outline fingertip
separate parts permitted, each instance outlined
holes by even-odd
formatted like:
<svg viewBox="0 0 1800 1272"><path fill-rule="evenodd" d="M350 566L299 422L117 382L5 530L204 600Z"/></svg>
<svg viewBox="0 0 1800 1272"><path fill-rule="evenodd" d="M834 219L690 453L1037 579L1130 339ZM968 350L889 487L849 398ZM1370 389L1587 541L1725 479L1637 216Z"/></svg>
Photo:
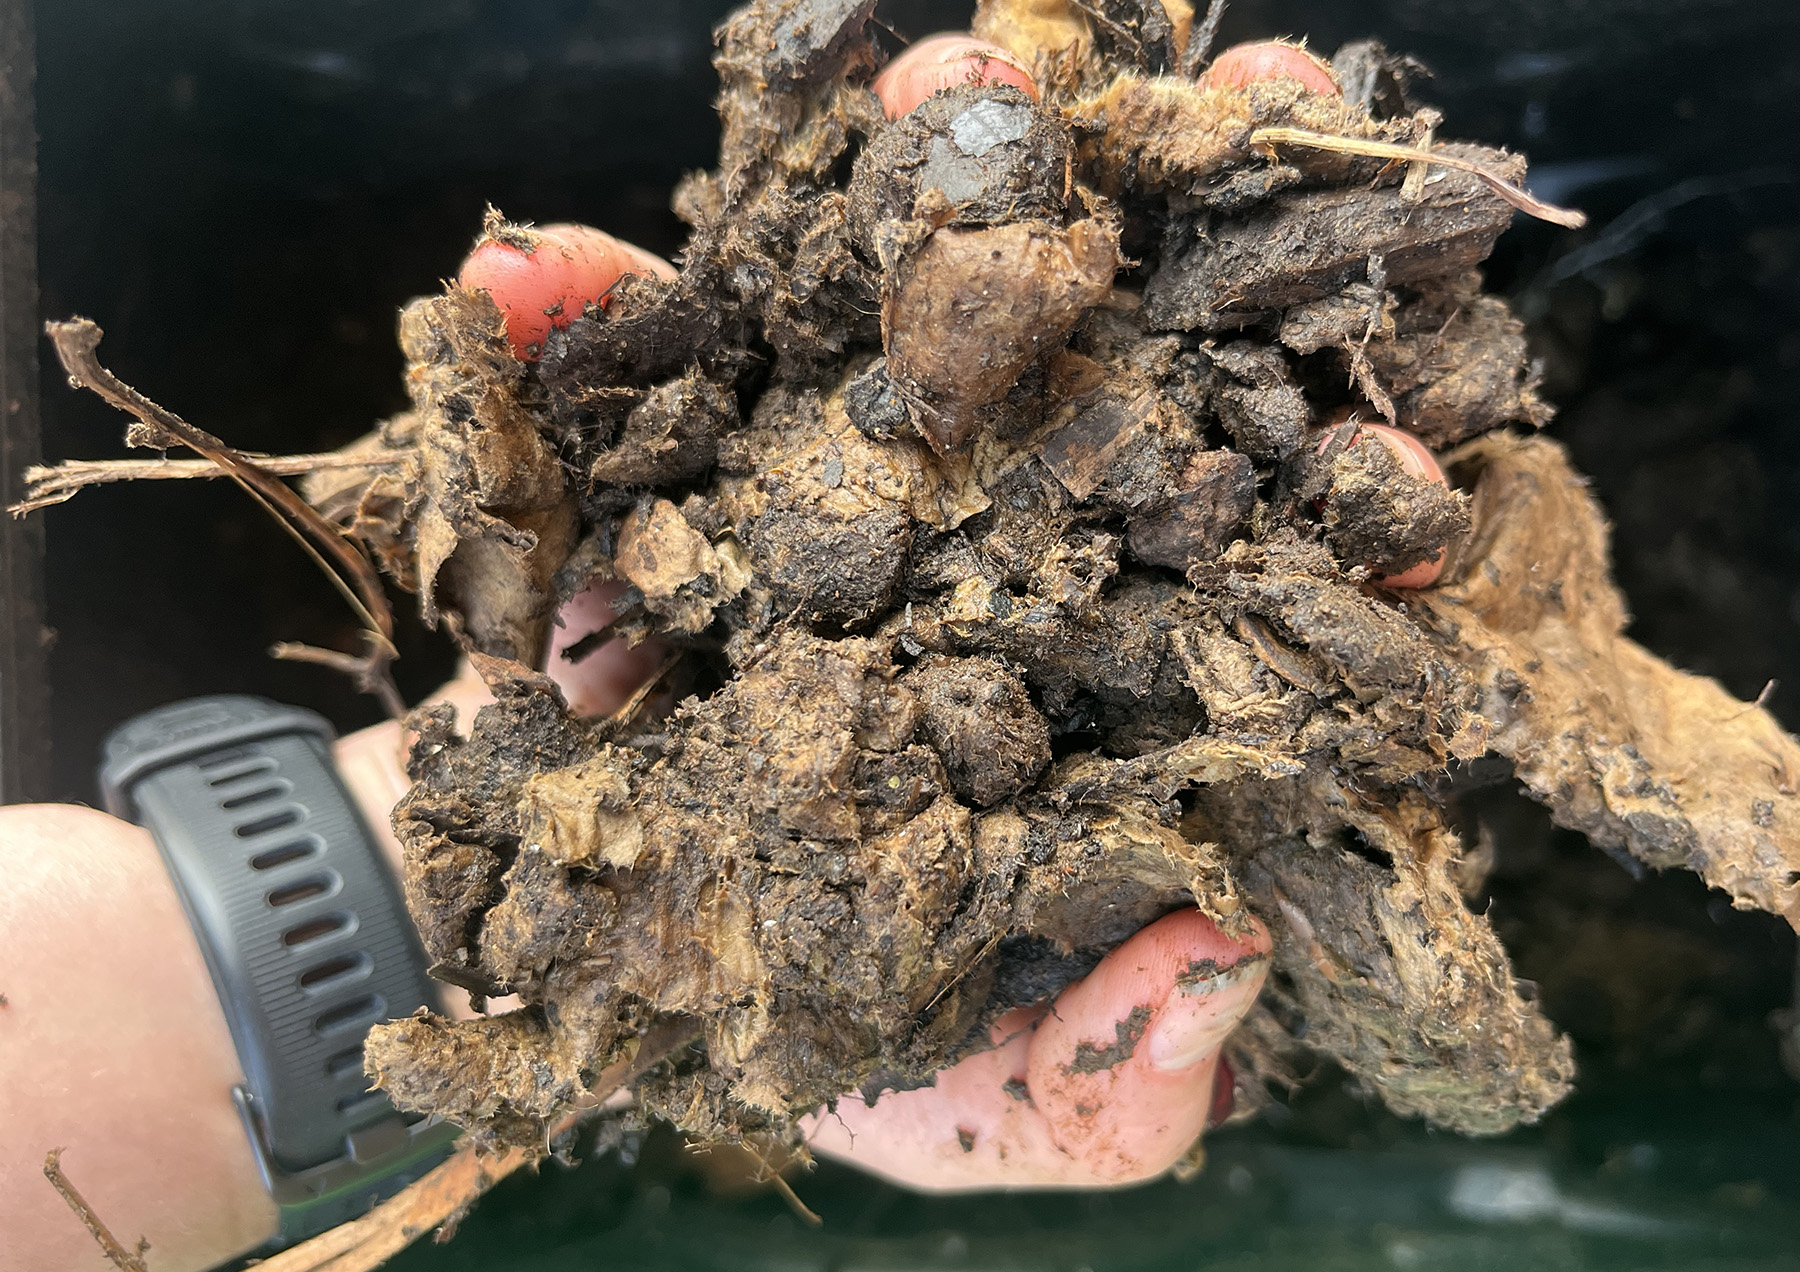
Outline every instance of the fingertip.
<svg viewBox="0 0 1800 1272"><path fill-rule="evenodd" d="M1145 927L1105 957L1087 978L1067 990L1057 1004L1059 1016L1071 1009L1107 1011L1124 1001L1161 1003L1179 983L1268 954L1273 949L1267 928L1252 915L1242 936L1229 936L1213 920L1194 907L1169 914Z"/></svg>
<svg viewBox="0 0 1800 1272"><path fill-rule="evenodd" d="M621 636L606 641L596 650L574 663L559 658L548 673L564 694L572 714L584 718L602 718L618 712L656 672L662 663L663 651L659 642L646 641L634 646Z"/></svg>
<svg viewBox="0 0 1800 1272"><path fill-rule="evenodd" d="M668 281L678 277L679 271L667 260L634 244L591 226L573 222L545 225L539 231L546 239L570 251L585 255L598 266L597 279L609 273L613 276L608 285L627 274L638 274Z"/></svg>
<svg viewBox="0 0 1800 1272"><path fill-rule="evenodd" d="M1341 89L1329 64L1301 46L1277 40L1244 43L1225 50L1216 57L1201 78L1202 88L1244 88L1253 83L1284 78L1294 80L1311 92L1335 96L1341 96Z"/></svg>
<svg viewBox="0 0 1800 1272"><path fill-rule="evenodd" d="M1036 100L1040 94L1033 78L1011 53L995 44L964 33L944 32L916 42L899 55L876 77L871 86L890 120L902 117L939 92L964 83L1009 85L1020 89Z"/></svg>
<svg viewBox="0 0 1800 1272"><path fill-rule="evenodd" d="M573 662L565 653L610 626L618 616L615 602L628 588L619 580L604 580L591 584L565 604L552 631L546 673L562 692L572 712L579 717L604 717L618 710L655 673L665 654L659 642L645 641L634 646L622 638L611 638Z"/></svg>
<svg viewBox="0 0 1800 1272"><path fill-rule="evenodd" d="M535 228L506 223L495 214L458 272L459 286L487 292L501 312L509 344L522 361L536 361L551 330L565 326L582 315L588 303L601 303L624 275L640 275L668 280L677 276L674 266L656 255L589 226L566 222Z"/></svg>
<svg viewBox="0 0 1800 1272"><path fill-rule="evenodd" d="M1252 919L1242 936L1229 936L1198 910L1184 910L1153 923L1110 954L1084 980L1064 991L1035 1034L1028 1064L1029 1088L1063 1150L1083 1160L1098 1181L1125 1182L1153 1177L1174 1163L1206 1126L1214 1103L1214 1084L1219 1048L1259 993L1272 946L1266 929Z"/></svg>

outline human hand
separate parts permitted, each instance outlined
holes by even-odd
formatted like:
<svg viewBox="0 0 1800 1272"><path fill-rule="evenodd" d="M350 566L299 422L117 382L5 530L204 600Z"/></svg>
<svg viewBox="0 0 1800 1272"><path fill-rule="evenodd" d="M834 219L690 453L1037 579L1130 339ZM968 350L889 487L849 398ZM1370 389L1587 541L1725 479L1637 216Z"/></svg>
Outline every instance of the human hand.
<svg viewBox="0 0 1800 1272"><path fill-rule="evenodd" d="M0 810L0 863L13 887L0 901L0 928L10 936L0 1033L0 1212L9 1216L0 1272L88 1265L94 1255L88 1238L41 1177L42 1153L61 1145L70 1176L126 1241L148 1237L164 1272L206 1267L261 1244L276 1223L228 1092L242 1078L215 992L149 834L88 809L26 807ZM1010 1013L997 1028L994 1048L941 1073L936 1086L815 1115L809 1129L814 1150L925 1189L1105 1185L1152 1177L1177 1160L1204 1128L1213 1102L1219 1045L1257 995L1267 963L1268 936L1257 926L1244 940L1230 941L1195 911L1153 923L1047 1008ZM399 725L390 723L343 739L336 753L341 774L390 852L387 813L402 791ZM923 82L987 78L1030 88L1005 54L936 42L896 61L875 88L892 115ZM550 670L578 712L601 714L622 700L650 669L607 646L573 669L553 653ZM578 227L549 227L550 242L590 280L643 266L641 253ZM552 297L496 295L503 313L575 313L563 289ZM472 258L463 282L504 291L518 279L540 285L542 270L483 272ZM594 628L578 611L591 597L568 613L558 647ZM467 709L484 694L471 680L458 680L444 694ZM520 333L514 347L528 358L543 333Z"/></svg>
<svg viewBox="0 0 1800 1272"><path fill-rule="evenodd" d="M990 1033L993 1046L938 1074L934 1086L885 1094L872 1107L853 1095L810 1118L807 1141L813 1150L918 1189L943 1192L1026 1187L1094 1187L1153 1179L1181 1159L1217 1114L1230 1112L1229 1068L1220 1066L1220 1047L1259 993L1269 964L1270 938L1259 923L1243 939L1232 940L1195 909L1164 916L1129 939L1050 1005L1015 1009L998 1019Z"/></svg>

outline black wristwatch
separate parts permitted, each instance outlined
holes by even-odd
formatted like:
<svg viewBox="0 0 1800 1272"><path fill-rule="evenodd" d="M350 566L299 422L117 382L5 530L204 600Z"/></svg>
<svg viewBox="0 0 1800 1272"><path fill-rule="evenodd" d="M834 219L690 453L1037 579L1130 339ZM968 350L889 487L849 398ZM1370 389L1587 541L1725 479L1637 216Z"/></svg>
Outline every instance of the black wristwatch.
<svg viewBox="0 0 1800 1272"><path fill-rule="evenodd" d="M358 1216L444 1159L457 1129L441 1120L400 1115L383 1094L369 1090L361 1051L371 1025L437 1004L420 946L391 872L331 763L332 726L316 713L249 696L223 695L186 700L133 718L107 735L99 779L107 811L151 830L207 959L246 1079L233 1091L265 1182L280 1209L279 1244L291 1244Z"/></svg>

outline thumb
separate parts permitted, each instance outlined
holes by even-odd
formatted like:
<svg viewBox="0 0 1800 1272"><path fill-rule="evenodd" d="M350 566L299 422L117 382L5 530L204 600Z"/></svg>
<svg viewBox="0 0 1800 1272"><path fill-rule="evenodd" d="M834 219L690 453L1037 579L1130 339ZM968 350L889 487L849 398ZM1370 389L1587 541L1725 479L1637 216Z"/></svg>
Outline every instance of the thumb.
<svg viewBox="0 0 1800 1272"><path fill-rule="evenodd" d="M936 1191L1029 1187L1093 1187L1130 1183L1154 1177L1179 1160L1207 1124L1220 1045L1254 1001L1267 969L1270 941L1258 923L1241 939L1230 939L1195 909L1165 917L1134 935L1047 1008L1018 1009L994 1024L991 1048L938 1073L933 1086L884 1094L874 1106L850 1096L806 1121L810 1148L914 1188Z"/></svg>
<svg viewBox="0 0 1800 1272"><path fill-rule="evenodd" d="M1268 969L1271 944L1266 930L1255 920L1244 938L1231 939L1197 909L1169 915L1148 926L1108 956L1086 978L1064 991L1033 1036L1027 1063L1028 1088L1060 1149L1089 1166L1097 1181L1124 1182L1153 1177L1177 1162L1207 1125L1220 1046L1257 997Z"/></svg>

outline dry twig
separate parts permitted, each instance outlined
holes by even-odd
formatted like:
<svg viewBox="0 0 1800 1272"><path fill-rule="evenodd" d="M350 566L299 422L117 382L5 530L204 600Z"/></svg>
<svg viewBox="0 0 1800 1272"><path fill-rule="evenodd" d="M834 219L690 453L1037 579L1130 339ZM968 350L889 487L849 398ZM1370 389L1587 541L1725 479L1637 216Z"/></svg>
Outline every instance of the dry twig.
<svg viewBox="0 0 1800 1272"><path fill-rule="evenodd" d="M117 1240L61 1168L60 1161L64 1148L55 1148L47 1153L43 1167L45 1176L93 1237L109 1261L123 1272L148 1272L143 1255L149 1244L141 1238L135 1250L129 1250Z"/></svg>
<svg viewBox="0 0 1800 1272"><path fill-rule="evenodd" d="M210 460L157 460L69 460L53 466L34 466L26 469L24 498L6 510L16 517L69 500L80 490L89 486L139 480L190 480L233 476L229 470ZM241 451L244 457L268 474L284 477L337 468L380 468L398 466L400 457L338 452L273 457Z"/></svg>
<svg viewBox="0 0 1800 1272"><path fill-rule="evenodd" d="M97 349L104 332L90 320L80 318L45 325L71 386L86 388L138 421L127 429L126 445L162 449L181 444L203 456L268 508L322 568L366 624L366 653L357 657L345 655L361 690L375 694L397 719L406 709L387 669L397 653L393 643L394 620L375 567L355 545L272 472L204 430L195 427L117 378L98 361Z"/></svg>
<svg viewBox="0 0 1800 1272"><path fill-rule="evenodd" d="M1203 20L1192 32L1185 50L1181 69L1184 76L1190 79L1196 78L1209 59L1219 25L1226 7L1226 0L1211 0Z"/></svg>
<svg viewBox="0 0 1800 1272"><path fill-rule="evenodd" d="M1288 127L1268 127L1255 130L1248 140L1253 149L1287 145L1394 160L1435 164L1469 173L1479 179L1510 205L1535 217L1568 228L1579 228L1586 224L1586 215L1578 210L1560 208L1538 199L1482 164L1438 151L1384 142L1336 136Z"/></svg>

